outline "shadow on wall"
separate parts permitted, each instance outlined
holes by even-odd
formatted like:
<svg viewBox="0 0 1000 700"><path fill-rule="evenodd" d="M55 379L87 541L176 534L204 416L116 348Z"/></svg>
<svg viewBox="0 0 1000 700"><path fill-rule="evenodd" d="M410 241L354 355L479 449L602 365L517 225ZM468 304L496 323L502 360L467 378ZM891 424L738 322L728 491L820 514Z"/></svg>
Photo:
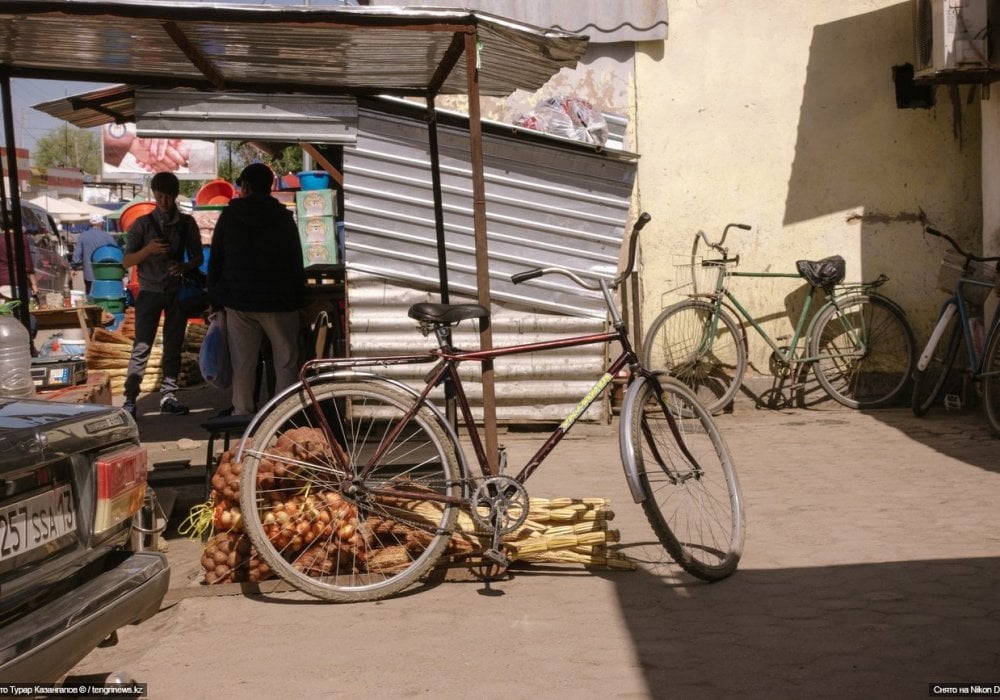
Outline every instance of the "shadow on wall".
<svg viewBox="0 0 1000 700"><path fill-rule="evenodd" d="M936 106L930 109L898 109L891 67L912 61L912 19L910 2L902 2L879 10L814 27L784 218L786 225L844 212L844 225L823 234L829 238L827 255L839 253L851 260L859 243L854 237L859 223L861 270L848 268L847 281L870 280L885 272L892 280L882 290L919 318L915 324L919 343L930 320L927 293L934 285L942 248L921 235L924 222L951 231L976 250L981 244L978 230L955 231L961 221L979 222L982 209L980 187L980 115L977 90L962 85L955 93L944 86L938 88Z"/></svg>

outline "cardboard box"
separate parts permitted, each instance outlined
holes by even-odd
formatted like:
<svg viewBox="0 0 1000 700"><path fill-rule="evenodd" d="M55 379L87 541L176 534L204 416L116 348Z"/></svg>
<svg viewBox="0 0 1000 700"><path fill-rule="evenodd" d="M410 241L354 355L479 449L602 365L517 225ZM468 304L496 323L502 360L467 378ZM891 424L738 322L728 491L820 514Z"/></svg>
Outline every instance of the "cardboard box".
<svg viewBox="0 0 1000 700"><path fill-rule="evenodd" d="M338 262L338 247L336 231L336 222L332 216L299 218L298 224L303 252L304 263L307 268L314 264L334 264Z"/></svg>
<svg viewBox="0 0 1000 700"><path fill-rule="evenodd" d="M330 189L320 190L303 190L295 193L297 215L299 219L320 216L328 216L332 217L337 215L337 201L334 190Z"/></svg>

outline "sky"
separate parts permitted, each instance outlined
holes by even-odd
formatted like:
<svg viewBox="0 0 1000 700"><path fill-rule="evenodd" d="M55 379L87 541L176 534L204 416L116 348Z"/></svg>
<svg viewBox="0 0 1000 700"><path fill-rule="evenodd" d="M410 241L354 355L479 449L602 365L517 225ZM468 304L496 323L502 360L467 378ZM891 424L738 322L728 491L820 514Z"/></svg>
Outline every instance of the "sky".
<svg viewBox="0 0 1000 700"><path fill-rule="evenodd" d="M32 108L33 105L105 86L105 83L86 83L66 81L11 79L11 89L14 135L17 148L27 148L34 153L36 140L65 124L62 120L55 119L44 113Z"/></svg>
<svg viewBox="0 0 1000 700"><path fill-rule="evenodd" d="M66 81L11 79L11 89L15 144L20 148L27 148L33 152L38 139L61 126L66 122L52 118L37 110L31 108L32 105L103 87L107 83L86 83ZM282 5L356 5L358 0L269 0L265 3L258 0L208 0L213 4L259 4ZM0 132L0 143L6 146L4 132Z"/></svg>

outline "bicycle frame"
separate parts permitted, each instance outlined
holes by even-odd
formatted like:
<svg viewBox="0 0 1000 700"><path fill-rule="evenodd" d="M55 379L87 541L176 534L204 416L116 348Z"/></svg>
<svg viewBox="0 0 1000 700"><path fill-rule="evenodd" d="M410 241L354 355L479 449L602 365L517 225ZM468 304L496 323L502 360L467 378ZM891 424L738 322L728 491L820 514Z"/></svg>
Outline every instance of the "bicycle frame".
<svg viewBox="0 0 1000 700"><path fill-rule="evenodd" d="M917 368L922 371L926 368L928 360L940 341L947 322L950 308L954 308L959 315L959 323L965 343L969 371L976 381L987 377L996 376L999 372L983 372L983 363L985 359L985 350L994 334L1000 332L1000 304L996 307L989 327L984 336L982 347L977 349L974 342L969 311L969 304L965 298L964 289L965 285L993 289L994 284L970 278L960 277L957 282L955 294L945 301L939 314L938 321L927 344L918 360Z"/></svg>
<svg viewBox="0 0 1000 700"><path fill-rule="evenodd" d="M492 476L483 438L474 418L458 368L464 362L487 363L500 357L606 343L617 340L623 349L594 385L561 422L513 478L522 485L561 441L584 412L607 390L613 379L622 369L629 367L633 373L655 383L670 428L682 452L699 473L698 461L688 451L672 414L664 403L656 374L643 368L630 342L624 322L612 300L606 282L600 281L612 316L612 331L517 345L470 351L457 350L450 344L451 328L446 326L437 326L440 348L422 353L367 358L317 359L304 363L299 378L314 408L318 403L307 377L319 373L341 372L359 368L414 364L436 364L425 379L425 387L414 392L414 402L356 475L362 480L377 466L386 448L423 405L433 406L428 397L432 390L443 383L450 386L469 436L482 476ZM317 420L345 474L350 474L350 459L339 443L325 415L317 410ZM462 497L428 494L427 499L460 505L465 502ZM407 497L411 494L384 488L378 490L381 495ZM634 493L636 500L642 499Z"/></svg>
<svg viewBox="0 0 1000 700"><path fill-rule="evenodd" d="M803 355L798 355L799 341L807 339L806 320L816 315L829 304L839 308L840 297L833 291L826 302L818 306L816 314L810 314L818 288L810 286L809 292L795 325L794 332L786 350L775 341L728 288L725 280L730 277L759 278L781 278L802 280L801 274L793 273L746 272L732 271L724 268L718 277L715 291L709 296L715 308L710 326L706 330L699 352L705 352L718 331L719 310L725 298L731 306L757 333L767 344L781 361L791 367L833 357L855 357L862 356L866 350L864 340L865 334L851 325L849 319L842 316L845 328L852 342L859 349L849 352L809 356L804 344ZM866 285L849 286L847 290L855 289ZM721 261L710 261L716 263Z"/></svg>

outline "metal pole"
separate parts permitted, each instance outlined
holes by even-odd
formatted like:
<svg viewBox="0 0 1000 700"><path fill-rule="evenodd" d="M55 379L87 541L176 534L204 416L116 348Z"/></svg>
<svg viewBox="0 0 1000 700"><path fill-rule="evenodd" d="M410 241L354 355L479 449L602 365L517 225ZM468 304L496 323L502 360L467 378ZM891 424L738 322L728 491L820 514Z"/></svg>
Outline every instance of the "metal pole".
<svg viewBox="0 0 1000 700"><path fill-rule="evenodd" d="M438 256L439 292L441 303L448 304L450 298L448 286L447 254L443 216L443 199L441 185L439 145L437 126L437 114L433 95L427 95L427 106L428 132L432 182L432 195ZM458 428L457 406L454 391L450 382L445 382L445 402L446 418L454 428Z"/></svg>
<svg viewBox="0 0 1000 700"><path fill-rule="evenodd" d="M29 295L26 254L24 242L19 189L10 82L10 76L4 72L0 77L0 100L2 107L5 139L7 146L7 166L11 206L10 219L14 233L12 250L8 248L8 256L13 252L15 278L11 279L12 292L16 284L16 296L22 303L15 309L15 313L25 328L30 330Z"/></svg>
<svg viewBox="0 0 1000 700"><path fill-rule="evenodd" d="M449 299L446 244L443 217L443 199L441 185L439 145L437 126L437 115L433 96L427 96L427 111L432 187L432 194L438 255L438 267L440 292L440 301L444 304L449 303Z"/></svg>
<svg viewBox="0 0 1000 700"><path fill-rule="evenodd" d="M470 139L470 161L472 173L476 268L477 272L478 302L488 310L491 306L486 219L486 211L479 84L477 38L476 34L470 33L465 35L465 57L468 88ZM498 460L498 445L493 361L486 361L482 365L483 421L487 455L490 471L494 475L499 473ZM480 349L492 349L492 332L489 321L484 321L480 329Z"/></svg>

